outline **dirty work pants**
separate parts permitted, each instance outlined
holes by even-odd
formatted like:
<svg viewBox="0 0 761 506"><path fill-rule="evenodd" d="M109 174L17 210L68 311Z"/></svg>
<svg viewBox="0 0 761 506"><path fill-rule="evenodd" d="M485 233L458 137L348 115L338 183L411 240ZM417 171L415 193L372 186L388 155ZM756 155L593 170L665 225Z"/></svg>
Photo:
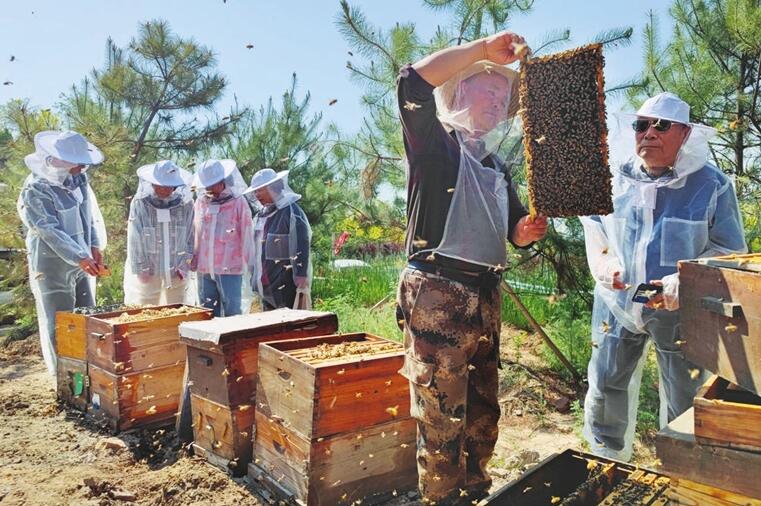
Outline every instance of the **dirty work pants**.
<svg viewBox="0 0 761 506"><path fill-rule="evenodd" d="M703 370L685 359L677 342L680 338L679 312L644 308L642 316L645 329L645 333L633 333L622 326L613 316L603 301L595 299L592 326L593 353L588 366L589 389L585 401L585 418L584 435L594 453L604 457L627 461L631 458L637 414L640 385L650 339L655 346L659 372L660 410L660 427L664 426L691 407L695 395L703 380Z"/></svg>
<svg viewBox="0 0 761 506"><path fill-rule="evenodd" d="M487 289L467 285L408 267L402 272L398 293L399 319L404 331L405 363L401 373L410 381L411 415L417 422L417 462L420 492L423 499L440 504L468 504L485 496L492 482L485 469L497 440L500 411L498 403L498 348L501 314L500 294L497 287Z"/></svg>

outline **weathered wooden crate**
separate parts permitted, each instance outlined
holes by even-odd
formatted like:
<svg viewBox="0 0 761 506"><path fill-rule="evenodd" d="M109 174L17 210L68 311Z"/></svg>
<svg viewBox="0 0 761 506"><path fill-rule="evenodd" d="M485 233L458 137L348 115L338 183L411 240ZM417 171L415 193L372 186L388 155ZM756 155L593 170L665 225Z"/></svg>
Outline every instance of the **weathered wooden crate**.
<svg viewBox="0 0 761 506"><path fill-rule="evenodd" d="M730 383L724 379L714 375L707 382L700 390L694 400L694 432L696 440L702 444L709 444L744 450L755 451L761 453L761 397L755 395Z"/></svg>
<svg viewBox="0 0 761 506"><path fill-rule="evenodd" d="M255 462L249 466L249 476L265 485L276 494L294 504L322 505L348 504L358 500L367 505L388 500L392 495L415 487L417 480L415 453L416 423L409 415L409 388L407 380L397 373L403 364L404 352L400 344L378 337L362 333L318 337L266 343L260 346L254 449ZM330 355L341 346L346 354Z"/></svg>
<svg viewBox="0 0 761 506"><path fill-rule="evenodd" d="M191 393L191 404L194 433L194 447L195 451L217 466L227 470L234 475L240 475L246 473L246 465L250 462L253 442L254 408L250 405L242 405L234 407L219 404Z"/></svg>
<svg viewBox="0 0 761 506"><path fill-rule="evenodd" d="M749 497L758 502L761 498L761 453L740 450L718 446L701 444L696 441L694 430L694 412L692 407L659 432L656 437L656 453L662 464L660 470L673 478L698 483L706 486Z"/></svg>
<svg viewBox="0 0 761 506"><path fill-rule="evenodd" d="M684 261L679 263L682 348L687 358L696 364L720 376L757 394L761 394L761 296L761 255L740 255L736 256Z"/></svg>
<svg viewBox="0 0 761 506"><path fill-rule="evenodd" d="M116 374L94 365L89 364L90 392L90 403L86 411L96 419L107 422L113 431L118 431L138 427L147 427L168 424L173 421L177 411L181 394L184 369L184 362L137 372L122 374Z"/></svg>
<svg viewBox="0 0 761 506"><path fill-rule="evenodd" d="M334 313L280 309L274 311L216 319L208 322L191 322L180 325L181 342L187 345L188 374L194 423L195 451L206 456L213 463L236 474L244 474L251 457L253 426L253 408L256 397L256 385L259 345L263 342L335 333L339 324ZM222 433L226 423L230 432L220 439L217 427L220 422ZM215 423L197 423L199 413L204 420L212 419Z"/></svg>
<svg viewBox="0 0 761 506"><path fill-rule="evenodd" d="M100 315L111 314L118 314L135 308L135 306L126 306L122 304L111 304L109 305L79 307L69 312L60 311L56 313L56 350L58 356L83 360L87 360L87 320Z"/></svg>
<svg viewBox="0 0 761 506"><path fill-rule="evenodd" d="M670 486L666 493L669 506L761 506L761 500L698 483L686 479L672 478Z"/></svg>
<svg viewBox="0 0 761 506"><path fill-rule="evenodd" d="M56 312L56 352L59 357L63 357L85 361L87 356L86 321L87 315L70 312Z"/></svg>
<svg viewBox="0 0 761 506"><path fill-rule="evenodd" d="M86 323L87 339L87 358L89 363L112 373L129 373L183 363L186 358L184 346L179 341L178 326L184 322L211 319L213 313L210 309L174 304L170 305L124 310L87 317ZM132 316L146 314L144 319L122 323L118 323L118 318L125 314ZM184 306L188 312L167 316L156 315L154 312L178 310Z"/></svg>
<svg viewBox="0 0 761 506"><path fill-rule="evenodd" d="M80 360L63 356L59 356L57 362L57 395L60 400L80 411L86 411L89 400L89 386L88 365L85 360Z"/></svg>
<svg viewBox="0 0 761 506"><path fill-rule="evenodd" d="M624 505L668 505L666 494L670 484L669 478L653 471L569 449L559 454L552 455L478 504L487 504L497 506L545 506L555 504L592 505L619 506Z"/></svg>

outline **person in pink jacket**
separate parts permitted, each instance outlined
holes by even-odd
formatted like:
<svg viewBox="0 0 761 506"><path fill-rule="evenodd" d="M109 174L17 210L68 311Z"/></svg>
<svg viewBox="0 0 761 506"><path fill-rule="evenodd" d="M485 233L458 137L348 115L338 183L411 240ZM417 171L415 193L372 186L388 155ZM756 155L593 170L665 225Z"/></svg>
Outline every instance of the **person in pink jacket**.
<svg viewBox="0 0 761 506"><path fill-rule="evenodd" d="M253 263L253 236L252 215L246 199L241 195L247 187L234 160L211 160L204 161L198 168L195 177L195 186L199 196L196 201L194 222L195 236L194 258L191 267L197 272L199 297L202 306L213 309L215 317L241 314L242 275L250 270Z"/></svg>

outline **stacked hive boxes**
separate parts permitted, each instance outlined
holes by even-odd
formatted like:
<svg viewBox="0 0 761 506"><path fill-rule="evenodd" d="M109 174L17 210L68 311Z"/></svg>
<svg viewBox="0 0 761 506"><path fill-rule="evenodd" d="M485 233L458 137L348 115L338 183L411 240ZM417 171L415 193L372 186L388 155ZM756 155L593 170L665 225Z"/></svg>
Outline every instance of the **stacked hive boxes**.
<svg viewBox="0 0 761 506"><path fill-rule="evenodd" d="M682 348L687 358L697 365L717 374L709 380L697 395L693 408L678 418L658 434L656 442L657 452L665 470L674 477L676 487L700 488L702 496L694 495L697 504L761 504L761 408L761 314L761 255L741 255L683 262L679 264ZM717 502L716 495L723 497L726 503Z"/></svg>
<svg viewBox="0 0 761 506"><path fill-rule="evenodd" d="M409 389L407 380L397 373L403 363L404 350L400 344L367 334L346 334L266 343L260 347L256 411L255 462L249 466L249 476L270 488L277 495L307 505L370 504L389 499L394 494L414 487L417 482L415 451L416 424L409 414Z"/></svg>
<svg viewBox="0 0 761 506"><path fill-rule="evenodd" d="M58 370L59 396L97 419L105 421L116 431L135 427L166 423L174 418L178 406L185 360L184 346L179 341L178 327L181 322L211 319L211 310L177 304L84 315L65 313L57 314L57 348L62 359Z"/></svg>
<svg viewBox="0 0 761 506"><path fill-rule="evenodd" d="M244 474L251 457L254 423L254 412L259 344L268 341L328 334L335 332L338 325L336 316L331 313L281 309L269 312L216 319L208 322L191 322L180 325L181 340L188 346L188 373L191 395L195 453L205 456L208 461L236 475Z"/></svg>

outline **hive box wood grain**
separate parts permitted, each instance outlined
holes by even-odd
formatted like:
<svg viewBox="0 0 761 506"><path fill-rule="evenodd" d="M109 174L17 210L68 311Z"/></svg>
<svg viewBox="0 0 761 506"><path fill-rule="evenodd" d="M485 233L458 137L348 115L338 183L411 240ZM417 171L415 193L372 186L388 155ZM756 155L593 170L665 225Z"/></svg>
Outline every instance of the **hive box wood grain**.
<svg viewBox="0 0 761 506"><path fill-rule="evenodd" d="M185 361L186 356L184 346L180 344L178 327L182 322L212 319L212 311L204 308L189 308L190 312L166 317L149 317L145 319L123 323L114 322L113 319L125 313L132 315L139 314L146 309L157 310L181 308L183 304L174 304L106 313L87 317L86 329L87 333L87 357L90 364L115 374L134 372L181 363Z"/></svg>
<svg viewBox="0 0 761 506"><path fill-rule="evenodd" d="M86 361L60 356L57 361L57 393L58 399L80 411L86 411L89 400L89 384L88 365Z"/></svg>
<svg viewBox="0 0 761 506"><path fill-rule="evenodd" d="M737 256L685 261L679 263L681 328L684 355L692 362L756 394L761 394L761 295L761 273L754 269L761 264L761 255L737 255Z"/></svg>
<svg viewBox="0 0 761 506"><path fill-rule="evenodd" d="M400 344L372 335L357 333L263 343L260 347L256 410L255 461L249 468L249 476L265 484L276 494L293 502L311 505L350 504L355 500L367 504L379 503L402 491L413 488L417 482L415 451L416 422L409 416L409 388L407 380L397 373L404 361L404 351ZM319 347L343 345L362 345L363 353L320 357Z"/></svg>
<svg viewBox="0 0 761 506"><path fill-rule="evenodd" d="M258 362L259 345L263 342L335 333L339 324L334 313L280 309L274 311L215 319L207 322L191 322L180 325L181 342L187 345L187 361L195 437L194 450L203 455L212 463L236 475L245 473L251 457Z"/></svg>
<svg viewBox="0 0 761 506"><path fill-rule="evenodd" d="M96 419L104 421L115 431L124 430L137 427L144 427L171 423L177 412L182 386L184 363L124 374L116 374L94 365L89 365L90 389L91 401L87 412Z"/></svg>
<svg viewBox="0 0 761 506"><path fill-rule="evenodd" d="M694 400L694 431L696 440L703 444L709 444L750 451L761 452L761 397L757 396L730 383L714 374L698 392Z"/></svg>
<svg viewBox="0 0 761 506"><path fill-rule="evenodd" d="M712 445L704 445L696 441L694 430L694 409L690 408L658 433L656 437L656 453L662 464L660 470L673 478L687 480L757 499L761 499L761 454L757 453Z"/></svg>

